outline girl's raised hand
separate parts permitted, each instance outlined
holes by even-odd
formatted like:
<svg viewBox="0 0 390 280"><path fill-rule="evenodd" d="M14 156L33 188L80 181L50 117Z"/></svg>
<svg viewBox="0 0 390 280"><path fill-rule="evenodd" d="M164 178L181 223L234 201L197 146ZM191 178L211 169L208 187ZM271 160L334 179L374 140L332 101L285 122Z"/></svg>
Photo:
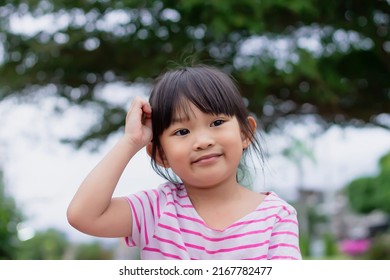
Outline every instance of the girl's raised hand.
<svg viewBox="0 0 390 280"><path fill-rule="evenodd" d="M139 97L135 97L131 105L126 117L125 134L125 138L133 145L139 149L143 148L146 145L152 140L152 125L151 118L152 110L150 104L145 100Z"/></svg>

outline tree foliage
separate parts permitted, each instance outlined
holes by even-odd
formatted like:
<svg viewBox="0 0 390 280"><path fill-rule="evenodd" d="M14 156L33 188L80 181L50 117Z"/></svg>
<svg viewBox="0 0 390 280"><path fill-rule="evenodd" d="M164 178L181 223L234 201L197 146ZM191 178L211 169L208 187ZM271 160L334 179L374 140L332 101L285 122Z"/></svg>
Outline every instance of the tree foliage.
<svg viewBox="0 0 390 280"><path fill-rule="evenodd" d="M92 242L94 243L86 244L80 244L77 249L75 255L74 259L79 260L109 260L113 259L113 250L109 248L109 249L104 248L102 245L97 242Z"/></svg>
<svg viewBox="0 0 390 280"><path fill-rule="evenodd" d="M56 229L48 229L44 231L37 232L33 238L23 241L17 253L17 258L23 260L59 260L63 259L64 254L69 244L65 235L65 234Z"/></svg>
<svg viewBox="0 0 390 280"><path fill-rule="evenodd" d="M19 245L19 241L17 235L17 225L21 222L23 218L21 213L16 204L13 198L8 195L5 191L5 188L3 180L2 172L0 170L0 259L14 259L16 251Z"/></svg>
<svg viewBox="0 0 390 280"><path fill-rule="evenodd" d="M359 213L369 213L374 210L381 210L390 214L390 187L389 189L390 181L390 152L382 157L379 162L380 168L380 172L377 176L358 178L348 184L345 189L352 209Z"/></svg>
<svg viewBox="0 0 390 280"><path fill-rule="evenodd" d="M296 119L307 114L315 114L326 128L329 124L356 125L373 124L390 127L382 113L390 111L390 4L388 0L357 1L353 0L292 0L288 1L274 0L214 0L210 1L194 0L179 1L175 0L144 1L134 0L111 1L106 0L65 1L29 0L2 1L0 9L0 99L12 96L35 97L42 87L72 104L100 108L101 120L77 143L81 144L90 139L102 139L122 126L126 108L110 103L100 98L98 92L106 84L120 81L128 85L147 84L173 61L182 64L188 59L217 65L234 76L248 101L250 110L256 114L266 129L278 127L286 119ZM29 18L34 18L47 23L40 29L26 33L29 23L20 28L16 23Z"/></svg>

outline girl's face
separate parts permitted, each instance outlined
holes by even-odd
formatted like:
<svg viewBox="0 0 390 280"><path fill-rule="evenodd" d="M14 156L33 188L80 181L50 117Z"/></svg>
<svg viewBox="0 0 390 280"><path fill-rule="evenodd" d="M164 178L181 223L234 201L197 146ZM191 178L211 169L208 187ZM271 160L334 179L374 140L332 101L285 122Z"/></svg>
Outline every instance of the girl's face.
<svg viewBox="0 0 390 280"><path fill-rule="evenodd" d="M186 114L178 112L172 123L163 133L160 138L163 154L161 160L166 167L170 167L183 182L188 187L210 187L228 183L236 183L236 176L237 168L242 157L243 149L248 147L250 140L243 135L236 117L224 115L215 115L204 113L190 102L188 110L189 114Z"/></svg>

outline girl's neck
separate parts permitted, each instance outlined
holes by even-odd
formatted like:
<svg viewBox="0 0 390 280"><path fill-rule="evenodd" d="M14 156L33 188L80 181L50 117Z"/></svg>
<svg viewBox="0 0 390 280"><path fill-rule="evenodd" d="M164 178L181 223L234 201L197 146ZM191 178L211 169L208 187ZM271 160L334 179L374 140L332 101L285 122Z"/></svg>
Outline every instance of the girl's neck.
<svg viewBox="0 0 390 280"><path fill-rule="evenodd" d="M245 188L236 182L234 184L220 185L213 188L191 188L186 187L189 198L196 212L211 229L218 230L224 230L234 223L255 210L260 205L264 199L265 195L253 192Z"/></svg>
<svg viewBox="0 0 390 280"><path fill-rule="evenodd" d="M236 199L239 195L244 187L235 181L215 186L201 187L197 187L185 185L188 195L195 208L200 205L216 205L230 201Z"/></svg>

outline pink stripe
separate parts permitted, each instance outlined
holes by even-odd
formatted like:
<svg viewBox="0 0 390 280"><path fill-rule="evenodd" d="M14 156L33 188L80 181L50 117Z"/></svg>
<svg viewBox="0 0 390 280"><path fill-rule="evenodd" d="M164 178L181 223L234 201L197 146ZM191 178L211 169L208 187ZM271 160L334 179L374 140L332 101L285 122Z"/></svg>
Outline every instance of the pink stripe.
<svg viewBox="0 0 390 280"><path fill-rule="evenodd" d="M246 258L242 260L256 260L267 259L267 255L263 255L259 256L250 258Z"/></svg>
<svg viewBox="0 0 390 280"><path fill-rule="evenodd" d="M282 208L284 210L290 215L291 215L291 213L286 206L282 205L281 206L277 205L278 206L271 206L257 209L256 211L262 211L272 209L278 208Z"/></svg>
<svg viewBox="0 0 390 280"><path fill-rule="evenodd" d="M179 195L177 192L177 190L181 190L185 188L179 188L179 186L177 186L177 188L172 190L169 186L170 185L165 185L164 188L166 188L170 191L166 193L167 197L168 195L172 195L173 197L173 193L176 193L176 196L180 198L187 198L188 196L187 194L183 195Z"/></svg>
<svg viewBox="0 0 390 280"><path fill-rule="evenodd" d="M260 208L255 211L263 211L271 209L279 208L281 206L276 205L272 205L274 206L264 207Z"/></svg>
<svg viewBox="0 0 390 280"><path fill-rule="evenodd" d="M174 202L171 201L166 204L167 205L178 205L183 208L193 208L193 206L191 205L180 204L177 200L172 201Z"/></svg>
<svg viewBox="0 0 390 280"><path fill-rule="evenodd" d="M298 234L294 233L295 232L286 231L283 231L279 232L274 232L270 235L272 236L281 235L292 235L298 238L299 238Z"/></svg>
<svg viewBox="0 0 390 280"><path fill-rule="evenodd" d="M127 197L126 198L130 205L134 214L132 218L135 219L138 230L140 232L141 229L140 224L136 210L131 200Z"/></svg>
<svg viewBox="0 0 390 280"><path fill-rule="evenodd" d="M153 205L150 196L149 198L149 194L145 191L142 192L146 195L146 196L148 200L151 212L153 217L155 217Z"/></svg>
<svg viewBox="0 0 390 280"><path fill-rule="evenodd" d="M272 260L281 259L290 260L299 260L298 258L290 256L275 256L269 259Z"/></svg>
<svg viewBox="0 0 390 280"><path fill-rule="evenodd" d="M169 187L168 188L169 192L163 192L163 193L168 201L169 200L171 200L167 197L170 196L173 198L173 196L174 198L173 193Z"/></svg>
<svg viewBox="0 0 390 280"><path fill-rule="evenodd" d="M173 245L178 248L182 250L186 251L186 248L185 247L180 245L176 243L171 240L170 240L163 238L162 238L158 236L154 235L154 238L158 240L163 243L167 243Z"/></svg>
<svg viewBox="0 0 390 280"><path fill-rule="evenodd" d="M125 237L125 241L126 245L130 247L135 246L136 246L136 242L135 244L134 240L130 239L129 237Z"/></svg>
<svg viewBox="0 0 390 280"><path fill-rule="evenodd" d="M276 214L270 215L264 218L251 220L240 222L234 223L226 229L242 225L250 224L260 222L265 221L271 218L275 217L280 221L282 221L281 217L279 215ZM210 227L203 221L199 219L195 218L194 218L180 214L177 214L177 218L180 218L195 222L203 225L208 228ZM176 218L176 216L175 215L168 212L164 212L164 214L166 214L172 217ZM289 220L284 220L287 221L291 221Z"/></svg>
<svg viewBox="0 0 390 280"><path fill-rule="evenodd" d="M285 206L283 204L282 208L290 215L291 215L291 213L289 209Z"/></svg>
<svg viewBox="0 0 390 280"><path fill-rule="evenodd" d="M169 253L163 252L160 250L156 248L155 248L146 247L142 250L147 251L159 253L167 257L169 257L177 259L181 259L181 257L177 255L174 255Z"/></svg>
<svg viewBox="0 0 390 280"><path fill-rule="evenodd" d="M162 228L164 228L171 231L175 232L179 234L181 234L180 230L179 230L175 228L164 224L158 223L157 227L158 226Z"/></svg>
<svg viewBox="0 0 390 280"><path fill-rule="evenodd" d="M207 227L208 227L206 223L203 221L199 219L195 218L194 218L180 214L177 214L177 217L180 218L195 222L203 225Z"/></svg>
<svg viewBox="0 0 390 280"><path fill-rule="evenodd" d="M278 222L281 223L292 223L298 225L297 221L289 219L282 219Z"/></svg>
<svg viewBox="0 0 390 280"><path fill-rule="evenodd" d="M300 251L298 247L294 245L286 243L278 243L280 244L276 244L269 247L269 250L275 249L279 247L288 247L296 249L299 252Z"/></svg>
<svg viewBox="0 0 390 280"><path fill-rule="evenodd" d="M167 190L173 190L171 189L169 184L165 184L164 187L165 188L169 189Z"/></svg>
<svg viewBox="0 0 390 280"><path fill-rule="evenodd" d="M201 250L205 250L205 248L201 246L193 244L188 243L184 243L185 245L185 246L196 249Z"/></svg>
<svg viewBox="0 0 390 280"><path fill-rule="evenodd" d="M174 202L184 208L194 208L192 204L180 204L175 198Z"/></svg>
<svg viewBox="0 0 390 280"><path fill-rule="evenodd" d="M266 240L266 241L259 243L244 245L231 248L222 249L215 251L215 253L220 252L230 252L244 249L255 248L263 246L269 243L269 240Z"/></svg>
<svg viewBox="0 0 390 280"><path fill-rule="evenodd" d="M177 191L174 189L173 190L168 186L170 185L165 185L164 188L169 190L167 191L169 192L165 193L166 196L171 195L172 197L172 193Z"/></svg>
<svg viewBox="0 0 390 280"><path fill-rule="evenodd" d="M156 197L157 213L159 219L161 217L160 206L160 200L159 200L160 198L158 193L157 190L153 190L153 194L154 193Z"/></svg>
<svg viewBox="0 0 390 280"><path fill-rule="evenodd" d="M146 222L147 223L146 219L145 210L143 202L139 196L135 195L133 195L137 198L141 205L143 210L144 224L143 222L144 229L144 233L145 243L148 244L149 242L147 232Z"/></svg>
<svg viewBox="0 0 390 280"><path fill-rule="evenodd" d="M275 217L276 218L280 221L283 219L278 215L276 214L272 214L264 218L251 220L240 222L235 223L228 227L228 228L235 227L241 225L245 225L260 222L262 222Z"/></svg>
<svg viewBox="0 0 390 280"><path fill-rule="evenodd" d="M240 234L236 234L228 236L217 238L213 238L206 236L199 232L187 229L181 228L179 229L183 232L184 232L198 236L199 236L206 240L214 242L225 241L223 240L233 239L245 236L254 234L263 233L267 231L272 230L273 227L271 226L265 229L261 230L251 231Z"/></svg>
<svg viewBox="0 0 390 280"><path fill-rule="evenodd" d="M226 248L212 251L200 246L192 244L186 243L184 244L188 247L191 247L196 249L203 250L208 254L212 255L215 254L225 252L231 252L239 250L247 249L251 248L255 248L263 246L269 243L269 240L267 240L261 243L250 244L234 247L230 248Z"/></svg>
<svg viewBox="0 0 390 280"><path fill-rule="evenodd" d="M173 213L172 213L165 211L163 214L171 217L175 219L178 219L180 216L180 218L189 220L197 222L205 226L206 227L208 227L205 223L200 220L186 216L180 214L176 215ZM180 230L182 229L181 227Z"/></svg>
<svg viewBox="0 0 390 280"><path fill-rule="evenodd" d="M169 195L173 197L173 194L171 190L170 192L166 193L165 193L167 197Z"/></svg>
<svg viewBox="0 0 390 280"><path fill-rule="evenodd" d="M177 219L177 215L173 214L175 213L169 213L171 212L164 211L163 214L174 218Z"/></svg>

